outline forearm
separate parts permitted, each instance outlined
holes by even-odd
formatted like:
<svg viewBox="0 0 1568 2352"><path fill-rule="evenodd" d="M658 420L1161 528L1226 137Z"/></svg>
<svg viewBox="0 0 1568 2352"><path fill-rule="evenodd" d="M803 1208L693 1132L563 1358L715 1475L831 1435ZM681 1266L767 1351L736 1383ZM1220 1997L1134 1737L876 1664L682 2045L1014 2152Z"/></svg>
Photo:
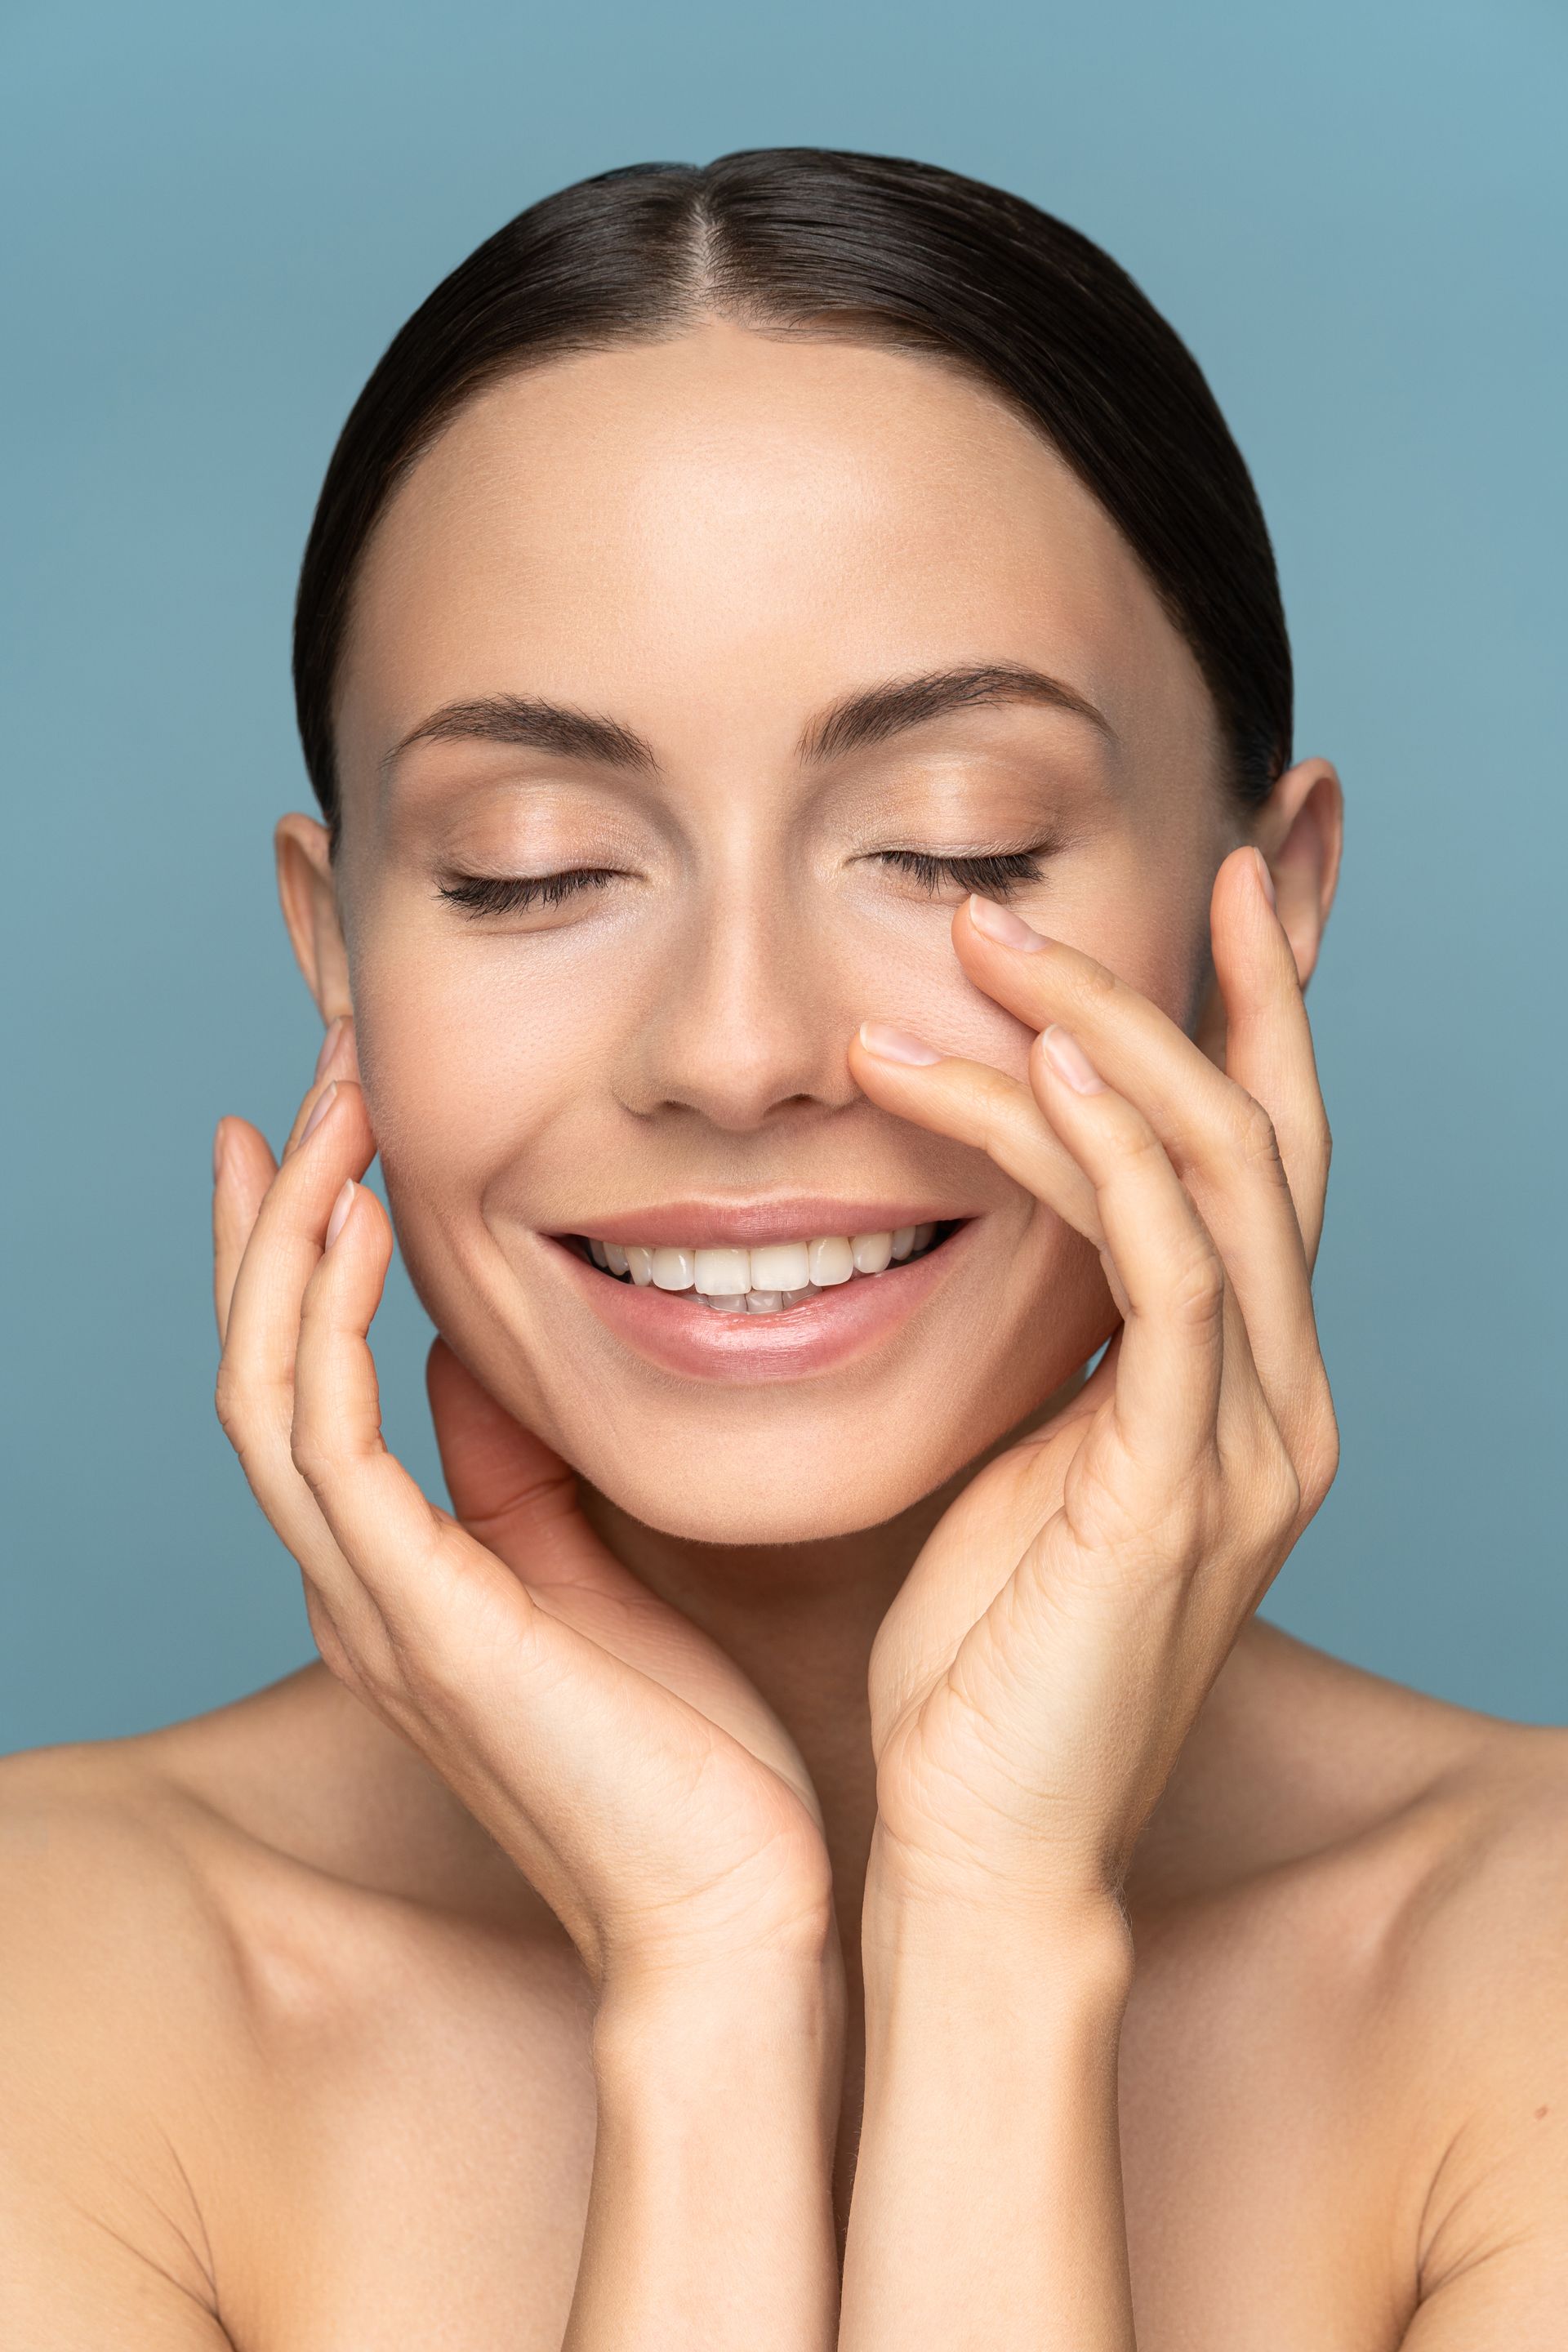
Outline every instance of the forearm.
<svg viewBox="0 0 1568 2352"><path fill-rule="evenodd" d="M1110 1899L1024 1924L976 1906L909 1906L887 1890L872 1894L866 1918L867 2090L843 2284L842 2352L1133 2352L1118 2136L1116 2053L1131 1965L1125 1925Z"/></svg>
<svg viewBox="0 0 1568 2352"><path fill-rule="evenodd" d="M595 2032L599 2126L583 2255L564 2352L826 2352L836 2340L838 2276L831 2203L832 2147L840 2080L843 2006L833 1979L772 1969L745 1973L740 1969L606 1997Z"/></svg>

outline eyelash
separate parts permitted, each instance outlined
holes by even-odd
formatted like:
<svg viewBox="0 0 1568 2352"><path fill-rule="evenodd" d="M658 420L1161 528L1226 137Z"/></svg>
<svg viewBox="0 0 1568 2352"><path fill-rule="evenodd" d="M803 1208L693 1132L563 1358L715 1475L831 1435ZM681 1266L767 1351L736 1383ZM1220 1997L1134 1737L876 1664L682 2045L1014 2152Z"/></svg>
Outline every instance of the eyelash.
<svg viewBox="0 0 1568 2352"><path fill-rule="evenodd" d="M1033 850L942 856L915 850L897 849L876 853L883 859L908 873L933 895L943 882L955 883L966 891L995 898L1005 896L1024 883L1042 878L1038 860L1044 846Z"/></svg>
<svg viewBox="0 0 1568 2352"><path fill-rule="evenodd" d="M581 890L616 877L616 869L586 867L570 869L540 877L458 877L452 883L440 886L440 898L475 917L496 916L520 911L538 902L553 907Z"/></svg>
<svg viewBox="0 0 1568 2352"><path fill-rule="evenodd" d="M1005 898L1023 883L1042 878L1038 860L1043 849L945 856L900 847L874 854L910 876L933 896L944 882L993 898ZM581 891L617 877L617 869L584 866L537 877L459 877L439 887L439 897L472 917L484 918L521 911L532 905L556 906Z"/></svg>

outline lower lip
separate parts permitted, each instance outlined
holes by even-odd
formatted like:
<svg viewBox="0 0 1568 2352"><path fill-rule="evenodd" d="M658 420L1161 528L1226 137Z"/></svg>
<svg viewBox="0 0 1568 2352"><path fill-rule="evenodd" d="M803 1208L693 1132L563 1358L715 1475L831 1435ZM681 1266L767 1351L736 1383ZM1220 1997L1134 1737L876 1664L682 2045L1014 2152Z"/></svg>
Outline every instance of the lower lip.
<svg viewBox="0 0 1568 2352"><path fill-rule="evenodd" d="M563 1242L541 1236L606 1329L653 1363L686 1377L731 1383L755 1383L804 1379L836 1370L888 1339L941 1287L953 1271L977 1220L970 1220L923 1256L875 1276L858 1276L799 1306L768 1314L722 1312L699 1305L691 1295L626 1283L602 1273Z"/></svg>

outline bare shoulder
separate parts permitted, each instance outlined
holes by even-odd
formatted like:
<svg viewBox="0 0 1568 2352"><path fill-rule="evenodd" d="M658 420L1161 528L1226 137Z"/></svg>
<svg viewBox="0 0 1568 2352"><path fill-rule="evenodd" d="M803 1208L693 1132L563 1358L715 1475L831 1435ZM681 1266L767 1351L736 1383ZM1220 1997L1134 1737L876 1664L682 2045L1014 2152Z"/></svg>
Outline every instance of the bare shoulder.
<svg viewBox="0 0 1568 2352"><path fill-rule="evenodd" d="M1422 2153L1423 2193L1414 2231L1420 2303L1409 2336L1411 2349L1556 2340L1568 2303L1568 1732L1469 1717L1455 1729L1455 1751L1405 1831L1405 1848L1419 1858L1388 1924L1387 2034L1391 2059L1409 2090L1406 2110Z"/></svg>
<svg viewBox="0 0 1568 2352"><path fill-rule="evenodd" d="M1286 2054L1308 2053L1314 2066L1331 2044L1363 2073L1384 2069L1390 2095L1417 2083L1428 2095L1422 2124L1431 2143L1444 2146L1479 2105L1512 2117L1549 2068L1562 2087L1528 2097L1525 2115L1543 2105L1568 2135L1568 1730L1517 1724L1439 1700L1352 1665L1259 1622L1226 1665L1155 1818L1149 1947L1181 1956L1184 1982L1202 1981L1233 2021L1254 2009L1280 2026Z"/></svg>
<svg viewBox="0 0 1568 2352"><path fill-rule="evenodd" d="M1514 2020L1476 1994L1508 1979L1521 2000L1530 1984L1546 2000L1560 1994L1568 1951L1568 1730L1510 1722L1414 1690L1260 1625L1244 1672L1220 1698L1219 1721L1202 1767L1206 1819L1221 1819L1224 1868L1259 1895L1306 1909L1321 1899L1331 1919L1359 1923L1354 1933L1413 2006L1468 1989L1478 2042L1505 2044Z"/></svg>
<svg viewBox="0 0 1568 2352"><path fill-rule="evenodd" d="M1154 2248L1198 2307L1221 2269L1267 2308L1287 2277L1322 2294L1302 2340L1397 2342L1412 2352L1490 2352L1493 2346L1559 2342L1568 2298L1568 1732L1514 1724L1438 1700L1346 1664L1259 1622L1228 1660L1152 1823L1149 1864L1133 1916L1141 1967L1124 2036L1122 2084L1131 2215L1140 2244Z"/></svg>
<svg viewBox="0 0 1568 2352"><path fill-rule="evenodd" d="M1249 1857L1245 1876L1220 1909L1249 1923L1237 1946L1254 1956L1242 2011L1289 1991L1281 2011L1293 2021L1292 2085L1329 2105L1342 2164L1352 2148L1363 2205L1381 2181L1395 2244L1405 2247L1415 2303L1411 2347L1554 2340L1568 2297L1568 1730L1513 1723L1416 1693L1265 1629L1210 1764L1246 1762L1233 1798L1234 1853Z"/></svg>
<svg viewBox="0 0 1568 2352"><path fill-rule="evenodd" d="M1411 1866L1386 1928L1405 2009L1471 2121L1484 2108L1504 2127L1552 2121L1552 2132L1525 2134L1532 2148L1551 2147L1568 2157L1568 1729L1515 1724L1456 1709L1451 1747L1438 1760L1429 1786L1384 1833L1410 1855Z"/></svg>
<svg viewBox="0 0 1568 2352"><path fill-rule="evenodd" d="M90 2082L100 2106L107 2087L132 2068L162 2074L171 2037L188 2041L234 1986L234 1952L200 1862L199 1813L187 1792L161 1771L140 1741L44 1749L0 1760L0 2031L70 2077Z"/></svg>
<svg viewBox="0 0 1568 2352"><path fill-rule="evenodd" d="M41 1751L0 1761L0 2075L6 2087L0 2125L0 2339L40 2347L96 2340L202 2347L224 2342L214 2315L208 2252L181 2152L182 2112L227 2040L223 2021L233 2006L234 1960L220 1916L193 1862L179 1790L163 1783L133 1743Z"/></svg>
<svg viewBox="0 0 1568 2352"><path fill-rule="evenodd" d="M36 1752L0 1763L0 2343L46 2352L93 2343L195 2352L236 2340L345 2341L371 2303L436 2290L418 2264L437 2219L461 2235L482 2179L501 2211L493 2241L510 2261L546 2264L563 2207L584 2200L593 2119L583 1974L559 1927L442 1783L320 1670L310 1669L234 1706L141 1738Z"/></svg>

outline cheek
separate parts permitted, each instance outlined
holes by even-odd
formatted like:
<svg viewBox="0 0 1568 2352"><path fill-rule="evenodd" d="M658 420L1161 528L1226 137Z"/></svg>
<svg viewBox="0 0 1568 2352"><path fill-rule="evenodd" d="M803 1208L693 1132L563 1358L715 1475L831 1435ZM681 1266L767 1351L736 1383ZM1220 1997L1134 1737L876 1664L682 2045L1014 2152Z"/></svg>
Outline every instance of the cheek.
<svg viewBox="0 0 1568 2352"><path fill-rule="evenodd" d="M1086 878L1086 888L1065 892L1062 905L1039 919L1039 927L1097 960L1191 1034L1212 972L1207 908L1219 851L1211 862L1185 838L1172 842L1127 845L1110 866Z"/></svg>
<svg viewBox="0 0 1568 2352"><path fill-rule="evenodd" d="M523 961L498 946L404 941L363 953L355 961L353 992L361 1074L386 1179L396 1205L418 1206L447 1220L477 1204L497 1172L533 1151L586 1097L607 1045L605 992L574 985L534 958Z"/></svg>

